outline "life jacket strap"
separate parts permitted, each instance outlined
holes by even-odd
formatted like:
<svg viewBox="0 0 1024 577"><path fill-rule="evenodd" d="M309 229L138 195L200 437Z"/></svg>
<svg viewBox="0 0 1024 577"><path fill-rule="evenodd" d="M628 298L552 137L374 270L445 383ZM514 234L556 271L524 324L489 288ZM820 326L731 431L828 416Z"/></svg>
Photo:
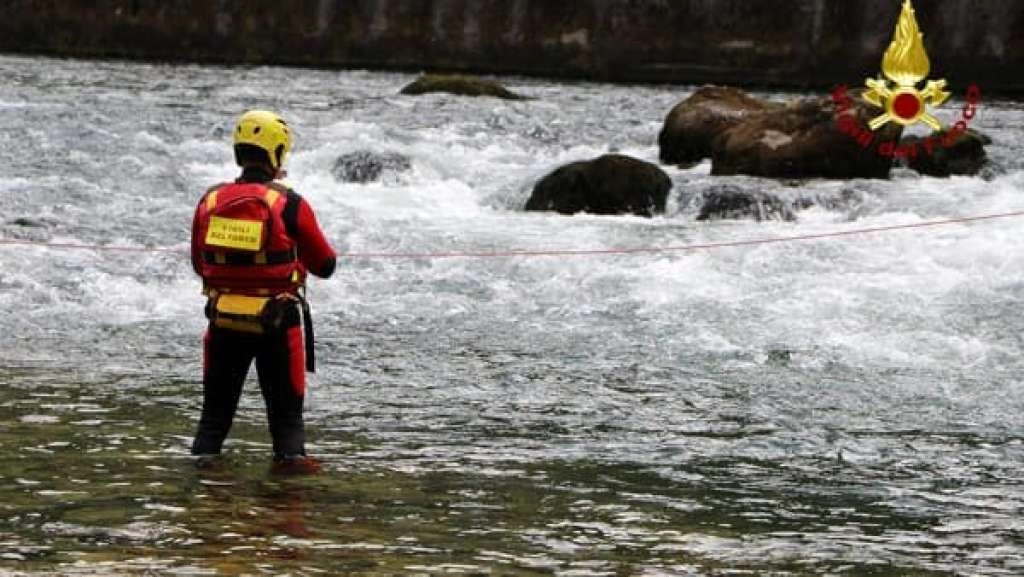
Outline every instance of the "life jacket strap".
<svg viewBox="0 0 1024 577"><path fill-rule="evenodd" d="M214 299L221 295L230 294L240 294L267 297L272 297L282 294L293 294L297 290L301 290L303 286L291 287L280 289L254 288L240 288L236 289L222 288L216 288L212 286L203 284L202 294L210 299Z"/></svg>
<svg viewBox="0 0 1024 577"><path fill-rule="evenodd" d="M315 373L316 369L315 352L315 337L311 312L309 304L305 297L304 290L298 293L298 299L301 307L303 319L302 325L303 325L305 349L306 371L310 373Z"/></svg>
<svg viewBox="0 0 1024 577"><path fill-rule="evenodd" d="M234 266L273 265L288 264L298 260L297 249L293 249L286 251L249 253L214 251L204 251L202 257L205 263L212 264Z"/></svg>

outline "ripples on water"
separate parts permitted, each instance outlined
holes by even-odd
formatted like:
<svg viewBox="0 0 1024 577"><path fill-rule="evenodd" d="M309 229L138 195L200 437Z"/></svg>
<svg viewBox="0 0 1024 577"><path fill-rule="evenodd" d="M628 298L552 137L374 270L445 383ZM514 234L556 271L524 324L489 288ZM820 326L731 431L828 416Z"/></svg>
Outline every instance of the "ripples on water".
<svg viewBox="0 0 1024 577"><path fill-rule="evenodd" d="M333 280L312 285L321 363L308 399L311 449L326 462L326 475L284 480L267 475L269 447L259 395L249 387L224 463L197 471L186 454L199 403L198 364L202 298L184 259L173 255L100 254L29 248L0 248L0 390L0 574L129 575L295 574L698 575L712 574L1017 575L1024 573L1024 414L1021 301L1024 296L1024 243L1016 220L823 241L650 256L433 261L349 260ZM1023 110L1014 102L988 102L976 125L995 138L991 179L928 179L898 170L890 181L780 183L755 178L710 178L707 166L669 171L676 185L668 216L654 219L533 216L518 212L536 179L560 164L615 150L654 161L661 119L689 89L509 81L533 102L396 96L409 75L260 68L234 69L81 62L0 57L0 147L3 238L186 248L192 208L207 184L234 177L227 132L239 111L256 106L281 110L299 132L291 181L315 206L327 233L344 252L583 248L684 244L821 232L1024 209ZM800 223L694 223L699 192L720 184L849 201L801 213ZM341 184L330 173L336 157L357 150L400 153L412 158L412 169L369 185Z"/></svg>

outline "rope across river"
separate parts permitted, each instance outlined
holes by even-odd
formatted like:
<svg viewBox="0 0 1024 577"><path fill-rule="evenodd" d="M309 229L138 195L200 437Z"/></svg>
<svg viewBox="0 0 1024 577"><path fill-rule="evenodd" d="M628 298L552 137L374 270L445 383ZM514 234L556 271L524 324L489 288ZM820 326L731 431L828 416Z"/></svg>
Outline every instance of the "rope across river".
<svg viewBox="0 0 1024 577"><path fill-rule="evenodd" d="M739 247L746 247L836 238L852 237L878 233L922 229L1023 217L1024 211L1011 212L953 218L898 225L892 225L827 232L775 237L681 245L626 247L619 248L472 251L424 252L360 252L342 253L337 256L343 259L365 259L378 260L389 259L412 260L469 259L499 259L521 257L577 257L592 256L654 254L701 251ZM33 246L59 250L82 250L106 252L141 253L161 253L188 256L188 250L172 247L158 247L103 245L67 242L56 242L3 238L0 245L9 246Z"/></svg>

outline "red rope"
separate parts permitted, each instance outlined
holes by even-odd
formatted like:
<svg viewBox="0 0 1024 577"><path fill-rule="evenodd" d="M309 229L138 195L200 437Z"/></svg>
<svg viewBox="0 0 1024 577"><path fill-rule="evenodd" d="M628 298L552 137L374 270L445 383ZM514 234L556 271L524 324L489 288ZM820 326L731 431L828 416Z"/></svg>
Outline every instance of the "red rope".
<svg viewBox="0 0 1024 577"><path fill-rule="evenodd" d="M161 253L184 254L188 251L167 247L130 247L103 245L96 245L73 243L67 243L36 241L17 239L0 239L0 245L36 246L57 249L85 250L96 251L123 252L148 253Z"/></svg>
<svg viewBox="0 0 1024 577"><path fill-rule="evenodd" d="M340 258L359 259L398 259L421 260L429 259L537 257L654 254L674 252L686 252L724 248L763 245L854 236L876 233L954 225L1024 216L1024 211L958 218L901 225L896 225L832 232L779 237L675 246L601 249L578 249L438 252L430 253L399 252L395 253L348 253L339 255ZM14 239L0 239L0 245L36 246L57 249L144 253L163 253L185 255L188 251L167 247L131 247L69 243L59 243Z"/></svg>
<svg viewBox="0 0 1024 577"><path fill-rule="evenodd" d="M1024 211L968 217L901 225L895 225L835 232L760 239L742 240L678 246L599 249L527 250L469 252L425 253L351 253L340 256L350 258L387 259L439 259L462 258L499 258L524 257L621 255L638 254L652 254L672 252L684 252L734 247L762 245L852 236L883 232L943 226L1024 216Z"/></svg>

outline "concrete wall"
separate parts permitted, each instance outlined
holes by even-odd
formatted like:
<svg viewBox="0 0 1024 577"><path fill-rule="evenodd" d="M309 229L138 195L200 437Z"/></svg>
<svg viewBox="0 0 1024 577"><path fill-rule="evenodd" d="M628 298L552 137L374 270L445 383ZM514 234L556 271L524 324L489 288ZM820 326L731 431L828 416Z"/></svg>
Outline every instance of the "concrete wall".
<svg viewBox="0 0 1024 577"><path fill-rule="evenodd" d="M457 70L566 76L622 81L828 86L838 82L859 83L864 76L877 74L883 52L893 33L902 0L204 0L6 0L0 24L0 51L194 61L303 64L318 66ZM1024 0L916 0L917 13L933 63L933 76L947 77L955 88L977 81L987 91L1024 91Z"/></svg>

